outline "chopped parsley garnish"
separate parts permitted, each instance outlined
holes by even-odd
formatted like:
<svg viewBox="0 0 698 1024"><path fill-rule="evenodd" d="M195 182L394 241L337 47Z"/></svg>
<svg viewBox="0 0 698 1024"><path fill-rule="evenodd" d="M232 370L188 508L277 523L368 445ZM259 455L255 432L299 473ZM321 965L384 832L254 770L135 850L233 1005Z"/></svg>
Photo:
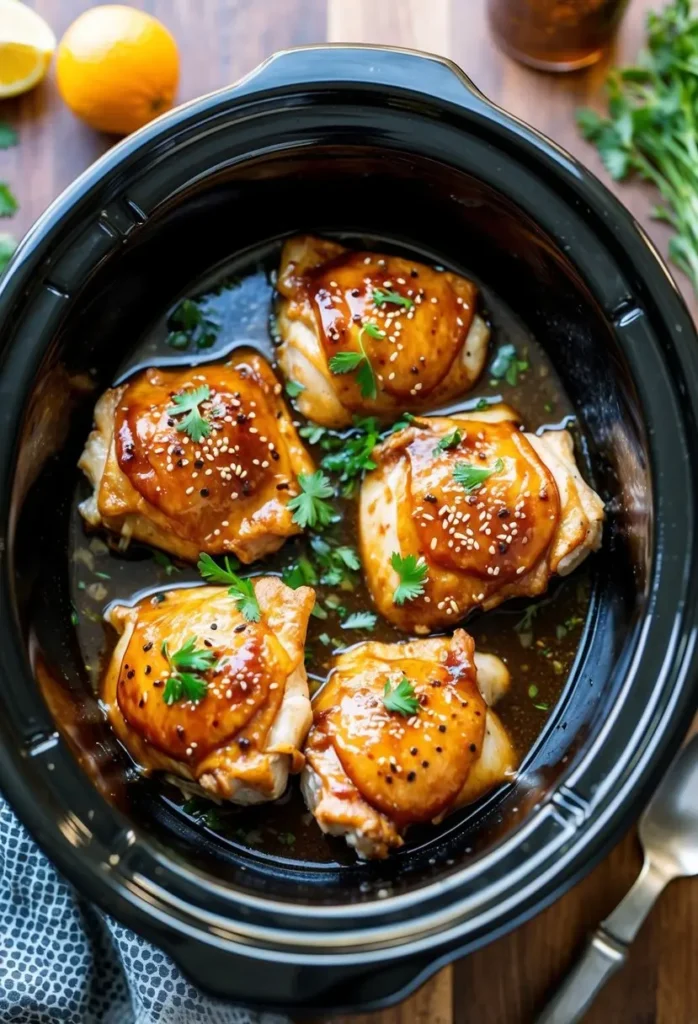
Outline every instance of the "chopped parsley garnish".
<svg viewBox="0 0 698 1024"><path fill-rule="evenodd" d="M492 468L482 467L477 466L463 462L459 462L454 466L452 474L455 481L463 486L469 493L480 487L488 478L504 469L504 464L502 459L498 458Z"/></svg>
<svg viewBox="0 0 698 1024"><path fill-rule="evenodd" d="M480 398L477 403L475 407L476 411L482 411L488 408L490 404L486 398Z"/></svg>
<svg viewBox="0 0 698 1024"><path fill-rule="evenodd" d="M239 568L239 564L238 560L231 556L224 556L224 567L222 567L207 553L201 552L198 560L197 567L200 574L206 582L212 585L229 585L237 583L238 578L235 574L235 570Z"/></svg>
<svg viewBox="0 0 698 1024"><path fill-rule="evenodd" d="M494 380L505 379L508 384L515 386L518 382L518 375L531 367L526 358L518 359L516 348L513 344L506 344L499 347L489 371Z"/></svg>
<svg viewBox="0 0 698 1024"><path fill-rule="evenodd" d="M441 438L433 450L432 454L436 456L442 452L456 448L460 445L462 438L460 430L456 428L454 430L448 433Z"/></svg>
<svg viewBox="0 0 698 1024"><path fill-rule="evenodd" d="M166 575L169 576L180 571L177 566L174 565L168 555L159 550L153 550L153 559L160 567L164 569Z"/></svg>
<svg viewBox="0 0 698 1024"><path fill-rule="evenodd" d="M360 561L356 552L352 547L342 545L333 546L325 539L314 534L310 539L310 544L318 566L321 571L320 583L331 587L338 586L345 590L353 590L355 586L355 578L353 574L360 569Z"/></svg>
<svg viewBox="0 0 698 1024"><path fill-rule="evenodd" d="M299 474L297 480L302 492L290 500L287 506L293 513L293 521L302 528L311 527L322 527L331 522L334 516L334 508L323 499L334 497L334 489L328 477L319 470L311 474Z"/></svg>
<svg viewBox="0 0 698 1024"><path fill-rule="evenodd" d="M228 593L234 599L238 609L246 620L253 622L259 622L261 615L260 609L255 592L252 580L248 578L236 578L237 582L230 587Z"/></svg>
<svg viewBox="0 0 698 1024"><path fill-rule="evenodd" d="M357 629L372 630L375 626L378 617L373 613L369 612L357 612L348 616L341 624L342 629Z"/></svg>
<svg viewBox="0 0 698 1024"><path fill-rule="evenodd" d="M287 395L292 398L296 398L306 389L304 385L294 380L290 379L286 382L285 388Z"/></svg>
<svg viewBox="0 0 698 1024"><path fill-rule="evenodd" d="M370 471L376 468L376 464L370 457L380 438L380 433L377 420L372 417L362 419L357 418L350 432L343 436L339 435L331 442L335 450L331 450L322 460L321 466L329 472L339 474L339 482L344 485L349 484L366 471ZM345 489L345 496L351 497L350 489Z"/></svg>
<svg viewBox="0 0 698 1024"><path fill-rule="evenodd" d="M167 641L162 641L161 652L168 662L170 674L163 692L163 699L167 705L171 705L184 699L194 702L202 700L207 691L207 682L201 675L213 667L217 656L209 650L196 650L196 637L191 637L178 651L170 654Z"/></svg>
<svg viewBox="0 0 698 1024"><path fill-rule="evenodd" d="M310 422L309 424L302 426L299 431L300 436L306 440L312 445L320 442L328 432L326 428Z"/></svg>
<svg viewBox="0 0 698 1024"><path fill-rule="evenodd" d="M533 700L538 694L538 688L535 684L531 684L528 688L528 696Z"/></svg>
<svg viewBox="0 0 698 1024"><path fill-rule="evenodd" d="M185 416L177 425L177 430L186 432L191 439L197 443L210 435L211 431L210 423L201 415L198 408L200 404L208 400L210 396L210 390L207 385L203 385L191 391L186 391L172 397L174 405L167 410L167 415L172 417L179 416Z"/></svg>
<svg viewBox="0 0 698 1024"><path fill-rule="evenodd" d="M74 604L71 603L71 614L70 616L72 626L77 626L80 621L78 612Z"/></svg>
<svg viewBox="0 0 698 1024"><path fill-rule="evenodd" d="M370 321L362 326L360 337L364 332L375 340L380 340L386 336L386 332L382 330L375 324Z"/></svg>
<svg viewBox="0 0 698 1024"><path fill-rule="evenodd" d="M231 559L227 555L224 560L225 569L218 565L211 556L205 553L200 553L197 569L206 582L213 585L221 585L229 587L228 593L234 600L238 609L246 620L253 622L259 622L261 615L260 609L256 596L252 580L248 578L241 578L233 571Z"/></svg>
<svg viewBox="0 0 698 1024"><path fill-rule="evenodd" d="M406 428L408 426L415 420L415 416L408 412L404 412L401 416L391 427L387 433L390 434L394 433Z"/></svg>
<svg viewBox="0 0 698 1024"><path fill-rule="evenodd" d="M386 291L382 289L374 289L372 293L372 298L375 305L379 307L387 303L410 309L414 304L412 299L392 290Z"/></svg>
<svg viewBox="0 0 698 1024"><path fill-rule="evenodd" d="M342 375L356 371L356 380L359 385L361 396L371 400L375 399L377 395L377 389L376 380L372 365L366 353L362 340L364 332L373 338L379 339L385 336L385 332L381 331L376 325L369 323L364 325L359 333L358 342L360 352L343 351L338 353L329 360L330 372L337 375Z"/></svg>
<svg viewBox="0 0 698 1024"><path fill-rule="evenodd" d="M316 599L315 604L311 612L311 615L316 618L323 621L328 619L328 613L320 604Z"/></svg>
<svg viewBox="0 0 698 1024"><path fill-rule="evenodd" d="M311 562L305 555L301 555L293 565L285 568L282 572L282 579L283 583L293 589L297 589L302 586L310 585L311 586L317 584L317 574Z"/></svg>
<svg viewBox="0 0 698 1024"><path fill-rule="evenodd" d="M425 589L424 585L428 575L428 566L423 559L418 560L417 556L412 554L408 555L403 558L397 552L393 552L390 562L392 567L398 575L399 583L393 594L393 602L397 605L402 605L407 601L411 601L422 595Z"/></svg>
<svg viewBox="0 0 698 1024"><path fill-rule="evenodd" d="M415 694L414 686L404 675L399 683L392 689L389 680L385 685L382 700L384 705L389 711L396 712L406 717L410 717L420 711L420 704Z"/></svg>
<svg viewBox="0 0 698 1024"><path fill-rule="evenodd" d="M167 339L167 344L176 349L187 349L192 342L198 349L204 349L212 347L217 339L220 329L220 321L207 307L205 299L198 302L189 298L184 298L173 311L168 320L169 333Z"/></svg>
<svg viewBox="0 0 698 1024"><path fill-rule="evenodd" d="M543 711L549 711L551 706L547 703L542 702L540 703L534 703L533 706L535 709Z"/></svg>

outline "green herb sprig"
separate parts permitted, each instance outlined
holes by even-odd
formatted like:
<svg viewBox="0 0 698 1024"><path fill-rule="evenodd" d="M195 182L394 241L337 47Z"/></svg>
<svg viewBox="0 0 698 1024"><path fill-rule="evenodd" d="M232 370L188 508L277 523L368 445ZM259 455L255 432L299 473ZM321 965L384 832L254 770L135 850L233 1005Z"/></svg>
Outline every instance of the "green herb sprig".
<svg viewBox="0 0 698 1024"><path fill-rule="evenodd" d="M493 475L502 472L504 465L502 458L498 458L495 462L492 468L477 466L463 462L459 462L454 466L452 474L455 481L464 487L467 492L471 493L476 490L488 479Z"/></svg>
<svg viewBox="0 0 698 1024"><path fill-rule="evenodd" d="M385 338L385 332L372 323L362 325L358 338L359 352L345 351L337 353L329 361L330 372L336 375L342 375L356 371L356 380L359 385L361 396L373 401L377 396L377 384L372 365L364 347L363 338L364 333L375 339Z"/></svg>
<svg viewBox="0 0 698 1024"><path fill-rule="evenodd" d="M398 552L393 552L390 561L392 567L399 577L399 582L393 594L393 603L402 606L405 602L414 600L424 593L425 585L428 575L428 566L423 559L419 559L413 553L402 558Z"/></svg>
<svg viewBox="0 0 698 1024"><path fill-rule="evenodd" d="M578 125L585 138L596 145L603 163L614 180L622 180L634 174L654 184L663 200L653 211L654 217L671 225L675 232L669 243L669 254L674 263L689 276L694 289L698 291L698 20L690 0L675 0L657 13L649 13L647 23L647 45L636 65L612 71L607 81L608 97L608 118L586 108L577 113Z"/></svg>
<svg viewBox="0 0 698 1024"><path fill-rule="evenodd" d="M228 594L234 599L238 609L247 621L258 622L262 616L252 580L248 578L240 578L235 572L233 566L237 568L238 563L227 555L224 560L225 566L221 567L209 554L201 552L199 557L197 568L203 579L211 585L229 586Z"/></svg>
<svg viewBox="0 0 698 1024"><path fill-rule="evenodd" d="M377 289L373 289L372 293L372 297L374 305L381 307L386 304L391 304L403 307L409 310L414 306L414 302L410 297L402 295L398 292L391 290Z"/></svg>
<svg viewBox="0 0 698 1024"><path fill-rule="evenodd" d="M433 450L432 454L436 456L446 451L457 448L461 444L462 436L460 430L456 428L454 430L448 433L441 438Z"/></svg>
<svg viewBox="0 0 698 1024"><path fill-rule="evenodd" d="M207 691L207 682L201 675L212 668L216 660L215 654L207 650L196 650L196 637L191 637L177 652L170 653L167 640L162 642L161 651L168 663L170 674L163 691L163 700L170 705L185 699L194 702L202 700Z"/></svg>
<svg viewBox="0 0 698 1024"><path fill-rule="evenodd" d="M185 391L172 397L173 405L167 411L167 415L171 417L184 417L176 426L177 431L185 431L193 441L198 443L210 435L212 429L210 423L201 414L198 406L210 398L210 389L206 384L189 391Z"/></svg>
<svg viewBox="0 0 698 1024"><path fill-rule="evenodd" d="M293 512L293 521L302 528L308 527L313 528L326 526L331 522L335 514L333 507L325 499L329 498L334 496L334 489L329 479L322 471L318 470L310 474L299 474L297 480L302 492L290 500L286 506Z"/></svg>
<svg viewBox="0 0 698 1024"><path fill-rule="evenodd" d="M382 701L387 710L398 713L406 717L410 717L418 713L421 707L412 683L404 676L392 690L390 681L386 682L383 693Z"/></svg>

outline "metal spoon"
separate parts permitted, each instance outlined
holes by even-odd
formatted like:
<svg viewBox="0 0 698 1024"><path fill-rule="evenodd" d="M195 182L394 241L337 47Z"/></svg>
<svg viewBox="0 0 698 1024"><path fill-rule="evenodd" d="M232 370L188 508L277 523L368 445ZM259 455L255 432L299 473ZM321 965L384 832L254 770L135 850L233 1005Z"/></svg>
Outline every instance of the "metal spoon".
<svg viewBox="0 0 698 1024"><path fill-rule="evenodd" d="M662 891L674 878L698 875L698 735L693 737L676 758L653 796L640 821L639 834L645 857L641 872L631 889L612 913L598 927L582 956L538 1018L536 1024L573 1024L580 1021L607 980L623 966L627 958L629 946Z"/></svg>

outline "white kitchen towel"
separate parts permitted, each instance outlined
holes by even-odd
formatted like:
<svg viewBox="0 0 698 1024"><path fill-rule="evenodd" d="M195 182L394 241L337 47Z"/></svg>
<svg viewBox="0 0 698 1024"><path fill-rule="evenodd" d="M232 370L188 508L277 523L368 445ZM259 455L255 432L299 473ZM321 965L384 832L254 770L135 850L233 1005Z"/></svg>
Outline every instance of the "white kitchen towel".
<svg viewBox="0 0 698 1024"><path fill-rule="evenodd" d="M166 955L102 913L80 897L43 855L0 795L0 1020L5 1024L290 1024L285 1018L267 1014L255 1014L204 995L191 985Z"/></svg>

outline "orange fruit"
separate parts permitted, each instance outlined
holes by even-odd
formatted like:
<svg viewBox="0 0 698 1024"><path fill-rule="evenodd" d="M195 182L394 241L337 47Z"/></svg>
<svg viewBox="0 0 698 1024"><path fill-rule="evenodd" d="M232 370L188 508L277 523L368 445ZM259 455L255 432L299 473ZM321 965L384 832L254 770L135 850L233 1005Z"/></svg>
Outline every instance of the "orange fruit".
<svg viewBox="0 0 698 1024"><path fill-rule="evenodd" d="M57 84L63 100L76 115L97 130L122 135L136 130L172 106L179 75L179 55L175 39L158 20L145 12L121 4L92 7L77 18L66 31L58 46L56 61Z"/></svg>

